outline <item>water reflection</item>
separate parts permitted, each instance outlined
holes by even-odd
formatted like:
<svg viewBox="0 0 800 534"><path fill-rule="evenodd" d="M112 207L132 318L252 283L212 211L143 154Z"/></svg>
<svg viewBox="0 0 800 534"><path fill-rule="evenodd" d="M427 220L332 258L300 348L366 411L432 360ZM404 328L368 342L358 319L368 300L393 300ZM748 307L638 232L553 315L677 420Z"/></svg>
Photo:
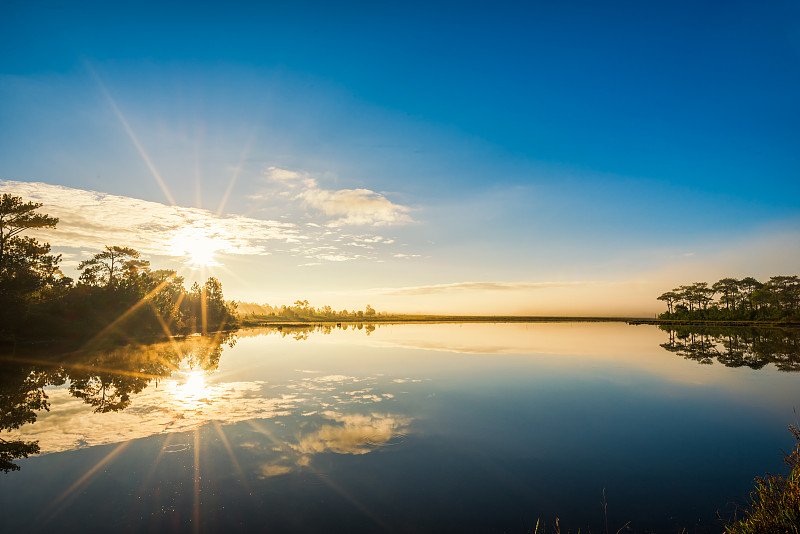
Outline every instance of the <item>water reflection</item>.
<svg viewBox="0 0 800 534"><path fill-rule="evenodd" d="M265 426L257 421L249 421L250 425L258 432L269 438L267 446L262 446L262 458L270 461L260 461L258 476L262 478L286 474L299 469L311 467L313 456L330 452L339 455L363 455L388 446L401 442L405 437L412 418L403 416L383 413L360 414L337 411L303 414L304 421L294 420L299 427L292 439L281 439L273 432L267 431ZM256 443L246 442L239 445L252 450L259 447Z"/></svg>
<svg viewBox="0 0 800 534"><path fill-rule="evenodd" d="M177 371L181 364L208 373L218 367L223 346L233 346L235 339L231 333L214 337L193 336L185 339L153 344L106 348L102 350L75 353L59 357L50 354L43 358L36 354L9 355L0 358L0 431L12 439L0 438L0 469L6 472L20 469L13 461L40 452L39 440L13 438L25 435L19 429L36 422L40 413L50 411L53 398L63 399L65 391L72 397L92 407L95 413L120 412L131 404L133 396L140 394L150 383L155 384ZM66 390L53 388L69 383ZM52 452L53 443L44 446Z"/></svg>
<svg viewBox="0 0 800 534"><path fill-rule="evenodd" d="M716 361L728 367L747 367L753 369L761 369L771 363L779 370L791 372L800 371L800 331L793 329L744 327L709 327L687 326L678 327L663 325L658 328L669 333L669 340L661 345L665 350L702 364L709 365Z"/></svg>
<svg viewBox="0 0 800 534"><path fill-rule="evenodd" d="M796 340L788 341L770 332L663 331L651 325L631 326L621 323L541 323L505 325L482 324L358 325L290 325L241 331L229 339L194 338L140 347L129 347L38 362L5 359L0 384L3 436L19 447L6 449L9 463L22 456L20 445L39 457L18 461L23 471L0 478L0 502L23 513L0 517L0 531L18 532L90 530L212 532L237 527L242 531L371 532L381 528L403 532L523 531L517 518L570 518L570 531L600 531L596 504L604 487L611 494L609 519L617 527L632 520L632 532L715 532L714 513L752 488L753 476L779 467L786 420L797 401L797 376L760 363L767 346L784 348L768 353L777 367L795 370ZM724 363L746 361L742 370L693 363L708 358Z"/></svg>
<svg viewBox="0 0 800 534"><path fill-rule="evenodd" d="M295 415L305 421L291 441L277 440L272 444L294 460L278 469L270 466L273 475L298 466L308 465L310 455L326 451L342 454L363 454L386 444L402 433L411 419L382 413L343 413L342 406L371 406L394 398L396 394L382 390L378 376L353 376L321 373L313 370L297 370L296 377L273 383L263 380L217 375L223 350L234 346L237 338L227 333L222 337L193 336L185 339L142 346L117 347L91 353L74 354L55 360L6 357L1 360L0 396L1 426L4 434L0 446L0 470L19 470L14 461L34 454L60 452L142 438L157 434L189 431L212 421L216 426ZM274 328L269 333L301 339L317 329Z"/></svg>
<svg viewBox="0 0 800 534"><path fill-rule="evenodd" d="M308 340L312 334L330 335L335 332L340 331L361 331L367 336L373 333L378 328L387 326L387 324L375 323L360 323L330 323L308 324L289 324L272 326L254 327L239 331L238 335L242 337L254 337L276 335L285 338L292 338L299 341Z"/></svg>

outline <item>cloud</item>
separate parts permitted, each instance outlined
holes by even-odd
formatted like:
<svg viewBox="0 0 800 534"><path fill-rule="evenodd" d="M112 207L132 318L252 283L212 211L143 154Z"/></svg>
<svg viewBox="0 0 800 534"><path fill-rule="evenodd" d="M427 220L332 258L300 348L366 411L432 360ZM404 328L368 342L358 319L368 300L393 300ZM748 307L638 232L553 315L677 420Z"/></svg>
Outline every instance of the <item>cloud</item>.
<svg viewBox="0 0 800 534"><path fill-rule="evenodd" d="M445 293L475 291L512 291L545 289L559 287L590 286L604 284L603 282L596 282L589 281L585 282L472 282L468 282L399 288L381 290L381 294L410 296L419 295L427 295ZM405 255L396 255L394 257L408 257Z"/></svg>
<svg viewBox="0 0 800 534"><path fill-rule="evenodd" d="M334 191L319 189L308 189L297 196L303 199L305 205L317 209L330 216L342 216L334 221L328 222L328 226L337 227L349 225L369 225L380 226L402 224L413 222L408 214L410 208L392 203L384 196L367 189L346 189Z"/></svg>
<svg viewBox="0 0 800 534"><path fill-rule="evenodd" d="M282 200L271 220L237 215L219 216L208 210L170 205L133 198L37 182L0 181L0 193L8 193L43 204L41 211L59 218L58 228L41 230L31 233L35 237L51 243L56 248L81 249L81 258L90 255L109 245L130 246L145 255L191 258L201 251L207 256L220 253L231 255L257 255L284 254L303 258L302 265L355 261L377 261L391 256L393 251L385 250L396 243L393 239L371 234L349 234L336 227L344 220L370 222L380 225L390 220L401 220L406 208L392 204L388 200L368 201L371 207L355 208L349 213L344 213L341 207L334 210L341 218L334 221L319 220L320 224L291 217L291 205ZM274 182L299 184L288 200L300 211L302 202L297 195L335 193L319 189L314 180L295 172L272 168L270 176ZM77 255L75 261L67 260L61 266L73 266L78 260Z"/></svg>
<svg viewBox="0 0 800 534"><path fill-rule="evenodd" d="M306 173L302 173L272 166L263 173L269 181L279 187L295 191L293 199L301 201L303 207L317 210L329 217L335 217L335 219L327 221L326 225L333 228L347 226L385 226L405 224L413 221L409 214L411 208L393 203L382 194L368 189L350 189L330 190L321 188L316 180ZM266 199L269 195L261 194L252 198ZM279 196L286 195L287 191L272 192Z"/></svg>
<svg viewBox="0 0 800 534"><path fill-rule="evenodd" d="M295 188L301 186L309 188L317 188L317 181L305 174L272 166L262 173L270 180L290 188Z"/></svg>
<svg viewBox="0 0 800 534"><path fill-rule="evenodd" d="M57 229L38 232L37 236L49 241L55 246L95 250L114 244L126 244L148 255L181 256L186 252L175 245L190 239L204 240L204 245L229 254L266 254L269 241L300 243L305 239L292 223L263 220L239 216L220 217L207 210L168 205L127 197L36 182L0 181L0 192L16 195L43 204L42 211L59 218Z"/></svg>

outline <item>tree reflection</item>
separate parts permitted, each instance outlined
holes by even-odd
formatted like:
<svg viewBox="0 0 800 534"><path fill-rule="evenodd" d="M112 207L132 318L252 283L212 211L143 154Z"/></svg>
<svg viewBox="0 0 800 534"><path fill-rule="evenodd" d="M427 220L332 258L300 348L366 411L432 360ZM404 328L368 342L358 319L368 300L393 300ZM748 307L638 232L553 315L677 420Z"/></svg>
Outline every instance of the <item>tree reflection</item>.
<svg viewBox="0 0 800 534"><path fill-rule="evenodd" d="M789 372L800 371L800 331L793 329L742 327L713 327L660 325L659 328L669 333L669 341L661 344L664 349L701 364L712 364L715 360L728 367L747 367L753 369L760 369L771 363L779 370Z"/></svg>
<svg viewBox="0 0 800 534"><path fill-rule="evenodd" d="M335 330L346 331L349 329L353 331L359 330L368 336L383 324L377 323L360 322L356 323L345 323L293 324L289 323L280 325L273 325L248 328L244 333L240 331L240 335L247 336L274 335L278 335L284 338L291 338L298 341L303 341L308 340L311 334L318 333L324 335L331 335Z"/></svg>
<svg viewBox="0 0 800 534"><path fill-rule="evenodd" d="M218 368L224 345L233 346L235 339L233 333L225 333L217 337L193 336L184 339L149 345L132 345L96 351L71 354L65 358L36 359L34 355L0 357L0 432L9 432L36 421L38 412L49 411L50 404L45 390L47 386L62 385L69 381L69 393L94 408L98 414L123 410L131 404L134 396L140 393L150 384L171 376L181 364L210 373ZM0 433L0 469L6 472L20 469L13 461L37 453L40 449L37 441L5 440Z"/></svg>
<svg viewBox="0 0 800 534"><path fill-rule="evenodd" d="M37 366L14 362L3 361L0 365L0 433L17 429L27 423L36 421L38 411L49 410L48 397L44 390L46 385L59 385L65 383L65 374L61 368L51 369L41 368ZM7 440L0 436L0 470L7 472L20 469L13 461L39 452L38 441Z"/></svg>

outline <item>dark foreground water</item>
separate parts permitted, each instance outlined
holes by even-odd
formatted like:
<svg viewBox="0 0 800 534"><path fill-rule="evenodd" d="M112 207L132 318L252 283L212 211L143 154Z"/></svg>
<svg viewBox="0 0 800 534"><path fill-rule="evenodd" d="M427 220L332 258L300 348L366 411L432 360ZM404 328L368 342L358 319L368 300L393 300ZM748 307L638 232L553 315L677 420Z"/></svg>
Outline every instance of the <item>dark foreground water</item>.
<svg viewBox="0 0 800 534"><path fill-rule="evenodd" d="M37 439L42 453L13 461L21 470L0 475L0 532L532 532L539 517L550 527L558 516L563 531L618 532L676 532L720 532L718 514L728 517L752 488L753 476L782 470L781 455L794 445L786 426L796 420L793 409L800 401L800 361L795 334L750 331L674 332L619 323L542 323L534 324L451 324L366 326L353 329L247 330L225 339L200 338L86 354L56 366L39 355L37 364L5 359L1 395L7 468L11 442L23 446Z"/></svg>

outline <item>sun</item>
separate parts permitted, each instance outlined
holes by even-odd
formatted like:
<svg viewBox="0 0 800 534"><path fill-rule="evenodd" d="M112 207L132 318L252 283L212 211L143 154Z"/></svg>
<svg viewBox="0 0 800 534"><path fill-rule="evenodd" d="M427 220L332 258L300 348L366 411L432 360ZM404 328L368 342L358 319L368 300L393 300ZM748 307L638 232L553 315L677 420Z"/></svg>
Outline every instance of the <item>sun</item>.
<svg viewBox="0 0 800 534"><path fill-rule="evenodd" d="M208 236L201 229L191 228L174 237L172 245L175 254L186 258L185 263L191 266L198 267L208 267L221 265L217 260L216 253L225 248L225 244L222 240Z"/></svg>
<svg viewBox="0 0 800 534"><path fill-rule="evenodd" d="M191 243L189 248L186 251L188 258L188 263L193 265L204 266L217 265L215 254L217 248L216 244L211 240L199 239Z"/></svg>

